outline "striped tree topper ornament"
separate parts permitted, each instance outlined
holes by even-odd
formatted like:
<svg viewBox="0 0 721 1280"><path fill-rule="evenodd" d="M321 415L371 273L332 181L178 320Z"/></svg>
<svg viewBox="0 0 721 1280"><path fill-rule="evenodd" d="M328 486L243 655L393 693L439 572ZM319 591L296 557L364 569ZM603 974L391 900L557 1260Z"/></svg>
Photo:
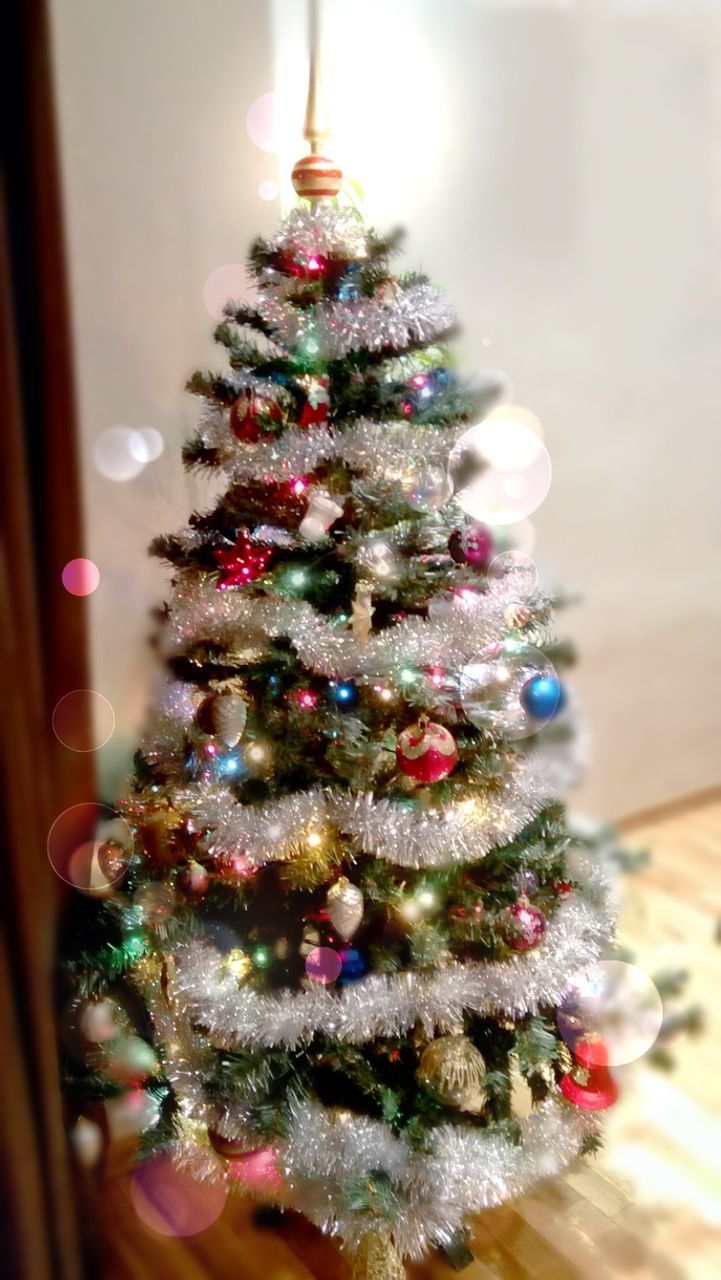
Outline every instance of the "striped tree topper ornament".
<svg viewBox="0 0 721 1280"><path fill-rule="evenodd" d="M342 172L333 161L323 155L311 154L296 162L292 172L292 180L295 191L300 196L313 200L336 197L342 182Z"/></svg>

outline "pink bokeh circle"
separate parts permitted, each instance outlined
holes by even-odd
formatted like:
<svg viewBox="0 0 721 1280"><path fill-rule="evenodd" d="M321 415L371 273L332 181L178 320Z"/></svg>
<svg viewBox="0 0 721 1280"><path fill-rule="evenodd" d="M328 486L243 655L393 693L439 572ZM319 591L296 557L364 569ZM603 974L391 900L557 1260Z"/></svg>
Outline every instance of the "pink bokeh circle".
<svg viewBox="0 0 721 1280"><path fill-rule="evenodd" d="M93 593L98 587L100 580L100 572L96 564L90 559L79 557L67 562L62 571L62 583L66 590L71 594L82 597Z"/></svg>

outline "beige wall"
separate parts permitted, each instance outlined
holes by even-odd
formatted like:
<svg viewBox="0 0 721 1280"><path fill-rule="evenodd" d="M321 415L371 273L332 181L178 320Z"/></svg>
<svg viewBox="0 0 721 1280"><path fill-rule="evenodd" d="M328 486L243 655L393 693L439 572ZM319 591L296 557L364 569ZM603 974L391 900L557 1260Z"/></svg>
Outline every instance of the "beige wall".
<svg viewBox="0 0 721 1280"><path fill-rule="evenodd" d="M721 6L698 0L446 0L327 0L326 48L328 96L336 128L333 153L365 186L369 220L409 227L407 263L421 264L454 295L465 329L458 349L463 369L498 366L512 374L517 398L540 413L554 464L554 485L536 519L537 557L554 575L584 592L585 604L565 617L584 654L575 681L593 729L594 762L582 802L615 817L721 781L718 704L721 700L721 515L718 498L721 457ZM183 475L175 453L195 414L181 387L188 370L213 358L200 290L207 273L219 263L242 260L252 234L269 229L278 210L256 196L260 179L277 176L275 159L250 144L243 123L247 106L261 93L279 85L289 124L301 113L304 68L301 0L55 0L53 8L59 107L84 450L89 554L100 564L104 582L93 600L95 684L115 705L120 728L102 755L106 788L118 785L137 733L150 668L143 646L147 610L162 594L162 572L143 555L152 533L178 524L201 494ZM166 454L135 480L120 486L95 475L91 443L104 426L157 426L167 438ZM300 147L290 140L280 156L284 175Z"/></svg>

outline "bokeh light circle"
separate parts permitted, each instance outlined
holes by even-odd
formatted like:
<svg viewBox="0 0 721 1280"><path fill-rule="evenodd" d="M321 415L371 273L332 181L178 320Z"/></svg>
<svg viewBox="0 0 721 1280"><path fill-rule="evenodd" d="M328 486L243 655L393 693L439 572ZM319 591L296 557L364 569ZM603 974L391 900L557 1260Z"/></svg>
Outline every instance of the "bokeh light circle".
<svg viewBox="0 0 721 1280"><path fill-rule="evenodd" d="M224 318L224 310L227 303L232 300L237 300L241 298L247 287L247 279L245 267L238 264L224 264L212 270L206 279L203 288L203 302L208 312L216 320L221 322Z"/></svg>
<svg viewBox="0 0 721 1280"><path fill-rule="evenodd" d="M82 557L68 561L64 566L61 577L63 586L69 593L80 597L92 594L98 587L100 580L100 572L96 564L92 560Z"/></svg>
<svg viewBox="0 0 721 1280"><path fill-rule="evenodd" d="M491 525L513 524L530 516L540 505L548 493L551 481L551 464L548 452L538 434L523 422L490 418L473 426L459 438L449 457L449 473L454 487L456 500L464 511L475 519Z"/></svg>
<svg viewBox="0 0 721 1280"><path fill-rule="evenodd" d="M126 871L133 850L133 836L128 824L114 809L91 801L69 807L56 818L49 831L47 841L47 854L54 871L63 881L79 891L92 895L102 896L110 892L115 884L119 883Z"/></svg>
<svg viewBox="0 0 721 1280"><path fill-rule="evenodd" d="M261 95L251 104L246 114L246 128L251 141L263 151L274 153L279 151L281 144L281 132L280 105L277 93L271 91Z"/></svg>
<svg viewBox="0 0 721 1280"><path fill-rule="evenodd" d="M485 421L512 423L523 425L532 431L542 439L544 434L542 424L537 415L524 406L512 403L503 403L490 411L486 416Z"/></svg>
<svg viewBox="0 0 721 1280"><path fill-rule="evenodd" d="M315 982L325 985L334 982L339 976L342 969L342 960L340 954L333 948L320 946L312 949L306 957L305 966L308 977Z"/></svg>
<svg viewBox="0 0 721 1280"><path fill-rule="evenodd" d="M493 595L506 602L523 600L532 595L538 586L539 576L537 566L530 556L519 550L514 549L501 552L492 559L488 568L488 586Z"/></svg>
<svg viewBox="0 0 721 1280"><path fill-rule="evenodd" d="M155 460L160 457L164 449L164 440L162 434L154 427L137 428L132 432L129 446L132 456L144 465Z"/></svg>
<svg viewBox="0 0 721 1280"><path fill-rule="evenodd" d="M142 449L138 442L143 440L137 432L127 427L118 426L105 429L96 439L93 452L95 466L98 472L107 479L121 484L137 477L142 471L145 465L146 459L138 456Z"/></svg>
<svg viewBox="0 0 721 1280"><path fill-rule="evenodd" d="M266 179L260 182L258 190L260 198L266 201L271 202L278 198L279 190L277 182L271 179Z"/></svg>
<svg viewBox="0 0 721 1280"><path fill-rule="evenodd" d="M580 1038L586 1035L600 1037L607 1049L609 1066L620 1066L637 1060L653 1046L661 1030L663 1022L663 1001L652 979L638 966L622 961L607 960L586 965L571 977L564 990L557 1011L557 1022L563 1039L572 1051Z"/></svg>
<svg viewBox="0 0 721 1280"><path fill-rule="evenodd" d="M189 1168L178 1166L167 1153L156 1153L137 1166L132 1176L131 1197L136 1213L145 1225L160 1235L179 1237L194 1235L210 1227L219 1217L225 1204L226 1192L222 1163L218 1157L218 1178L195 1178ZM202 1154L203 1165L207 1166L211 1157L204 1148ZM198 1148L198 1162L200 1166L201 1152Z"/></svg>
<svg viewBox="0 0 721 1280"><path fill-rule="evenodd" d="M57 738L67 748L76 752L88 752L96 750L105 745L112 735L115 727L115 715L111 704L101 693L89 689L81 689L68 692L57 703L52 714L52 727Z"/></svg>
<svg viewBox="0 0 721 1280"><path fill-rule="evenodd" d="M471 722L478 727L501 733L512 739L518 740L532 735L552 719L555 709L544 718L529 715L521 701L522 690L529 680L540 675L555 679L556 674L552 663L534 646L518 640L508 639L489 646L463 668L460 681L460 696L464 713Z"/></svg>

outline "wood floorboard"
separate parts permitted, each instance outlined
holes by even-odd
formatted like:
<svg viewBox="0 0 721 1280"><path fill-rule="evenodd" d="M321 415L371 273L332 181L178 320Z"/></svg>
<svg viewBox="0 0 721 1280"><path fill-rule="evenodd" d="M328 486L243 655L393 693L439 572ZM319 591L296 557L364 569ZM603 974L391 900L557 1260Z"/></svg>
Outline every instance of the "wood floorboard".
<svg viewBox="0 0 721 1280"><path fill-rule="evenodd" d="M645 1061L620 1070L622 1098L608 1115L606 1144L599 1156L579 1162L561 1178L547 1181L519 1200L477 1216L472 1246L474 1261L462 1274L465 1280L713 1280L721 1276L721 945L716 939L721 919L721 796L709 796L688 809L675 809L626 829L630 844L648 847L653 856L650 865L624 881L619 940L633 951L637 963L650 973L680 967L692 972L686 999L705 1008L706 1028L700 1037L680 1039L674 1046L675 1068L669 1075L654 1071ZM288 1214L277 1229L258 1229L250 1205L233 1199L212 1228L183 1240L161 1237L141 1224L130 1201L130 1164L127 1151L113 1152L94 1204L105 1262L101 1280L226 1280L350 1280L351 1268L330 1241L298 1215ZM448 1280L458 1274L439 1256L408 1269L410 1280Z"/></svg>

